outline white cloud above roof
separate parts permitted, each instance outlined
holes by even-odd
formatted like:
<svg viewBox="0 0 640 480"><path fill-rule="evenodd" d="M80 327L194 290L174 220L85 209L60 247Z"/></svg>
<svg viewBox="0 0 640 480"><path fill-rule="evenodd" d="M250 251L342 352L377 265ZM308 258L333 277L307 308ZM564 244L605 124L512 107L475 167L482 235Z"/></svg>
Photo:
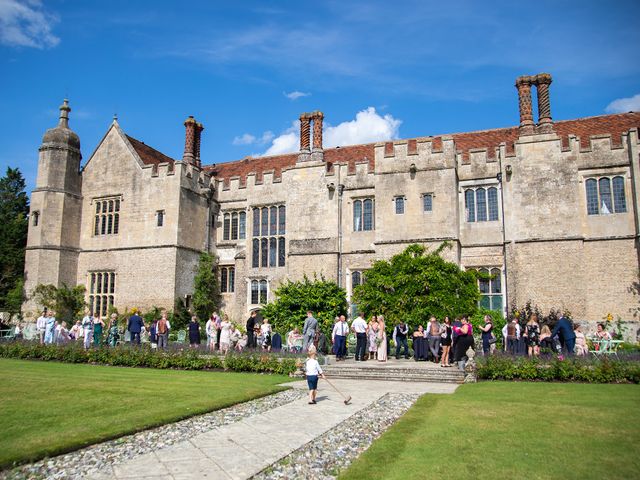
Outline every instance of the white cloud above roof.
<svg viewBox="0 0 640 480"><path fill-rule="evenodd" d="M605 110L608 113L623 113L631 111L640 111L640 94L637 94L631 97L617 99L609 103Z"/></svg>
<svg viewBox="0 0 640 480"><path fill-rule="evenodd" d="M42 7L42 3L38 0L27 0L21 2L17 0L0 0L0 43L12 47L28 47L41 49L54 47L60 42L59 38L52 33L52 28L59 20L57 16L47 12Z"/></svg>

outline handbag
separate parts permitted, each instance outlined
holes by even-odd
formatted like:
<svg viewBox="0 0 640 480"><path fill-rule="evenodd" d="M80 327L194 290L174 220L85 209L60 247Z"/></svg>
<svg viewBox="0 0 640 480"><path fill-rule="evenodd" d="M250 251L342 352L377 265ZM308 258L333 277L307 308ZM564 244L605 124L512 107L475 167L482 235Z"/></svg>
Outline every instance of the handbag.
<svg viewBox="0 0 640 480"><path fill-rule="evenodd" d="M491 346L491 344L495 344L497 342L497 338L496 337L492 335L492 336L489 340L488 342Z"/></svg>

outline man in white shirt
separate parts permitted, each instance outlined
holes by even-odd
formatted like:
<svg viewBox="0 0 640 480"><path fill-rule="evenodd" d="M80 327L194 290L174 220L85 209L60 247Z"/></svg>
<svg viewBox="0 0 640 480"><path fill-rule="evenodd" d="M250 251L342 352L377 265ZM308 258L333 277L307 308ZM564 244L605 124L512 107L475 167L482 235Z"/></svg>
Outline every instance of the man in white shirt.
<svg viewBox="0 0 640 480"><path fill-rule="evenodd" d="M517 345L521 333L520 326L516 318L515 318L510 322L506 323L502 330L502 333L505 340L505 348L509 353L514 354L516 353Z"/></svg>
<svg viewBox="0 0 640 480"><path fill-rule="evenodd" d="M37 319L36 326L36 331L41 344L44 344L44 337L46 326L46 311L43 311L41 316Z"/></svg>
<svg viewBox="0 0 640 480"><path fill-rule="evenodd" d="M336 356L336 361L340 361L344 359L346 355L346 338L349 331L349 326L344 315L341 315L338 319L334 326L332 333L332 341L334 345L334 352Z"/></svg>
<svg viewBox="0 0 640 480"><path fill-rule="evenodd" d="M358 317L354 320L351 327L357 338L355 357L355 361L365 361L366 345L367 341L366 334L367 328L367 324L364 318L364 313L360 312Z"/></svg>

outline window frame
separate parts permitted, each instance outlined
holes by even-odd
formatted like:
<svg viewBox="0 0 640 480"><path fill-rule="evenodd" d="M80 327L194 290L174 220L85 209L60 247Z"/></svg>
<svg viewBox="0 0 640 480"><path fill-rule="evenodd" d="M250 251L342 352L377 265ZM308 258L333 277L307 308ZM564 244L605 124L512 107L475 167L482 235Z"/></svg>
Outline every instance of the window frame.
<svg viewBox="0 0 640 480"><path fill-rule="evenodd" d="M465 223L478 223L489 224L493 222L499 222L501 219L501 210L500 185L493 183L473 183L475 184L462 185L462 198L465 214Z"/></svg>
<svg viewBox="0 0 640 480"><path fill-rule="evenodd" d="M122 199L122 195L114 195L110 196L92 198L91 204L95 204L95 210L92 225L92 237L118 235L119 231Z"/></svg>
<svg viewBox="0 0 640 480"><path fill-rule="evenodd" d="M585 188L585 205L588 216L603 216L628 213L626 185L626 175L621 173L614 174L595 174L586 176L584 180ZM603 194L603 186L607 191ZM605 212L603 207L609 211Z"/></svg>
<svg viewBox="0 0 640 480"><path fill-rule="evenodd" d="M375 231L375 197L368 196L366 197L354 198L352 207L353 221L353 232ZM356 213L356 209L360 209L357 215ZM367 207L369 207L370 212L367 212ZM370 223L366 224L368 220Z"/></svg>
<svg viewBox="0 0 640 480"><path fill-rule="evenodd" d="M258 205L250 208L253 214L252 225L253 223L252 258L251 263L253 268L271 268L284 267L286 263L286 242L285 238L286 226L286 205L277 203L270 205Z"/></svg>
<svg viewBox="0 0 640 480"><path fill-rule="evenodd" d="M109 308L115 305L117 278L117 273L113 270L106 270L94 271L92 270L87 272L87 303L92 315L97 316L105 317L108 313Z"/></svg>
<svg viewBox="0 0 640 480"><path fill-rule="evenodd" d="M435 196L433 192L426 192L421 195L422 203L422 210L424 214L431 214L433 211L433 204L434 196ZM430 206L429 204L429 209L426 209L426 205L425 202L426 198L427 198L431 199L429 200Z"/></svg>

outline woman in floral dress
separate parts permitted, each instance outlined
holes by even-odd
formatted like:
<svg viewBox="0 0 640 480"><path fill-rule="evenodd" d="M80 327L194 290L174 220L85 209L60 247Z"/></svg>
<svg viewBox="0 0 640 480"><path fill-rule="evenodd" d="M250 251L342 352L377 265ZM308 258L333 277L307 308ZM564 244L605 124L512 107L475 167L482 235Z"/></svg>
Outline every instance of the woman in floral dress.
<svg viewBox="0 0 640 480"><path fill-rule="evenodd" d="M371 317L368 326L367 334L368 338L368 345L369 359L372 359L376 357L378 346L376 340L378 333L378 323L377 318L375 315Z"/></svg>
<svg viewBox="0 0 640 480"><path fill-rule="evenodd" d="M528 347L528 356L534 356L532 355L538 356L540 352L540 329L539 325L537 321L537 315L533 314L525 326L525 330L524 335L527 347Z"/></svg>

